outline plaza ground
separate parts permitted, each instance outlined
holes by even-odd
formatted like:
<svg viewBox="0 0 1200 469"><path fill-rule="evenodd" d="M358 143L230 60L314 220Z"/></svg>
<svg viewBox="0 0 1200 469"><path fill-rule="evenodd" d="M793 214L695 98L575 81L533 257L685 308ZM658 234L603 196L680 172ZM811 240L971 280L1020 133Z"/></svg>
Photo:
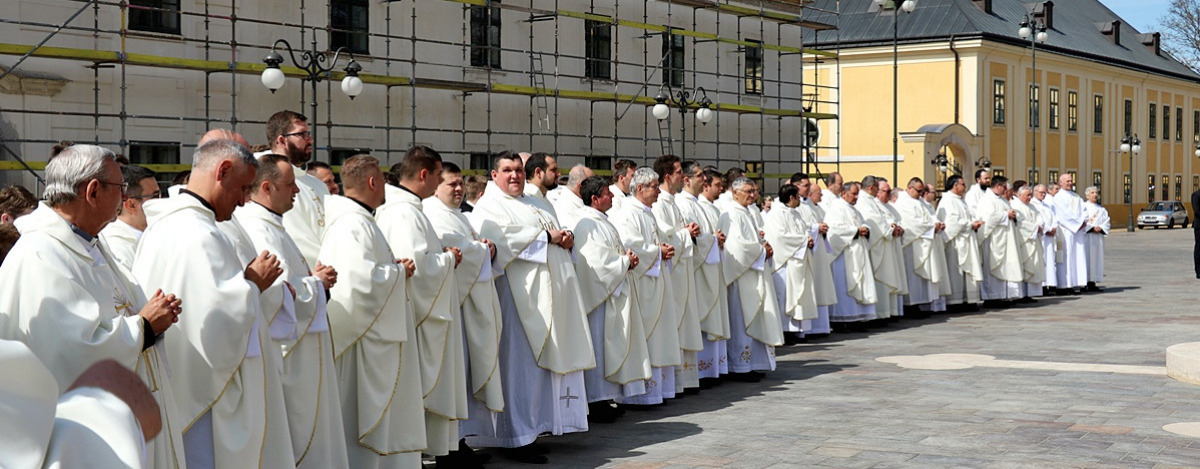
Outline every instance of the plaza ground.
<svg viewBox="0 0 1200 469"><path fill-rule="evenodd" d="M908 320L866 333L845 334L778 349L779 368L760 383L727 383L650 411L629 412L615 424L594 424L588 433L539 439L551 451L549 468L672 469L706 467L751 468L835 467L839 468L1200 467L1200 440L1163 431L1163 425L1200 421L1200 387L1165 377L1164 349L1178 343L1200 341L1199 281L1192 275L1192 229L1150 230L1135 233L1115 232L1108 238L1104 293L1049 298L1027 307ZM954 361L884 358L935 354L971 354L995 357L959 357ZM488 465L490 469L535 467L495 458Z"/></svg>

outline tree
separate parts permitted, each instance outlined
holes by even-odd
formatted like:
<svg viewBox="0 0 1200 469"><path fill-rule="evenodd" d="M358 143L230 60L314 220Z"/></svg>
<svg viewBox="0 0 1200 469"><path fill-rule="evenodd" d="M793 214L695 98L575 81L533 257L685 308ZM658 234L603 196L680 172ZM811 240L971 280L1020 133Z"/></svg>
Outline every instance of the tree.
<svg viewBox="0 0 1200 469"><path fill-rule="evenodd" d="M1165 51L1178 60L1194 70L1200 70L1200 0L1171 0L1167 14L1160 18L1159 22L1162 29L1162 46Z"/></svg>

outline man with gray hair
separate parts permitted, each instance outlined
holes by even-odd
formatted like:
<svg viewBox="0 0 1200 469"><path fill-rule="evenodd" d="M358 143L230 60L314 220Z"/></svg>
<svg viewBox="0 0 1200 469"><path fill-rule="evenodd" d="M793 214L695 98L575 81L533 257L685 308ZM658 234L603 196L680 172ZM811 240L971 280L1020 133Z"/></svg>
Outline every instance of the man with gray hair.
<svg viewBox="0 0 1200 469"><path fill-rule="evenodd" d="M183 439L188 467L241 467L248 464L263 467L295 467L279 375L280 350L272 346L262 308L263 294L283 272L276 256L264 251L247 264L238 255L234 242L217 225L232 218L234 210L243 203L256 175L258 163L244 146L235 141L217 139L196 148L191 178L179 196L146 205L149 225L142 238L132 271L146 293L160 288L188 298L188 319L169 332L166 347L172 371L169 377L185 430Z"/></svg>
<svg viewBox="0 0 1200 469"><path fill-rule="evenodd" d="M633 271L633 288L636 293L635 297L646 337L652 374L645 387L647 392L638 396L617 398L619 404L646 405L660 405L665 398L674 398L676 393L674 366L681 365L681 351L677 326L676 307L667 296L669 290L666 263L677 254L675 248L665 242L661 237L651 208L659 197L659 175L648 166L636 169L630 181L631 195L612 216L612 221L624 246L632 251L640 261Z"/></svg>
<svg viewBox="0 0 1200 469"><path fill-rule="evenodd" d="M1087 222L1085 229L1084 242L1086 248L1087 280L1085 291L1094 292L1102 291L1097 284L1103 279L1104 265L1104 241L1111 228L1111 220L1107 211L1100 203L1100 189L1095 186L1090 186L1085 189L1085 207Z"/></svg>
<svg viewBox="0 0 1200 469"><path fill-rule="evenodd" d="M763 239L763 226L750 208L758 196L757 184L745 177L737 177L731 184L732 203L726 204L726 210L720 215L717 228L727 235L725 246L724 277L728 287L730 330L728 349L729 370L734 380L754 383L763 377L763 373L775 369L774 347L783 345L784 341L781 318L773 281L766 261L774 256L773 247Z"/></svg>
<svg viewBox="0 0 1200 469"><path fill-rule="evenodd" d="M571 168L566 185L553 190L548 194L548 198L551 202L563 227L573 231L580 218L580 213L585 205L581 195L581 185L584 180L595 175L591 169L583 165L577 165Z"/></svg>
<svg viewBox="0 0 1200 469"><path fill-rule="evenodd" d="M1042 251L1045 268L1045 279L1043 283L1043 295L1050 295L1057 286L1057 266L1058 246L1061 242L1061 235L1059 235L1057 220L1054 210L1050 203L1053 199L1048 194L1048 187L1043 184L1038 184L1033 187L1033 198L1030 204L1038 213L1038 217L1044 228L1041 238Z"/></svg>
<svg viewBox="0 0 1200 469"><path fill-rule="evenodd" d="M125 187L120 169L111 151L94 145L75 145L65 148L46 168L45 203L13 223L22 235L0 269L0 339L24 342L52 374L61 389L67 389L89 366L109 358L136 372L152 390L161 410L163 432L147 444L147 465L173 467L184 460L180 431L187 422L179 418L174 404L171 383L166 382L161 338L179 318L181 302L173 295L164 295L162 290L150 291L148 300L98 241L98 235L116 216Z"/></svg>

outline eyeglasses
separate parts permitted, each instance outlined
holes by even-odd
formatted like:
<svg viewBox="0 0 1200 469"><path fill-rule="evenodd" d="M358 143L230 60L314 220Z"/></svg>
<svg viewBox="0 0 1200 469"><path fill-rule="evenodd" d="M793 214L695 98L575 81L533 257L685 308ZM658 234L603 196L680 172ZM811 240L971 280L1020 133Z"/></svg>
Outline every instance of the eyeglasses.
<svg viewBox="0 0 1200 469"><path fill-rule="evenodd" d="M161 191L156 191L146 195L131 196L128 198L142 200L157 199L161 197Z"/></svg>
<svg viewBox="0 0 1200 469"><path fill-rule="evenodd" d="M128 182L123 182L117 183L109 182L97 179L98 182L104 185L117 186L121 188L122 193L128 190L129 184Z"/></svg>
<svg viewBox="0 0 1200 469"><path fill-rule="evenodd" d="M310 131L300 131L302 132L297 132L282 134L283 137L299 136L304 139L309 139L313 137Z"/></svg>

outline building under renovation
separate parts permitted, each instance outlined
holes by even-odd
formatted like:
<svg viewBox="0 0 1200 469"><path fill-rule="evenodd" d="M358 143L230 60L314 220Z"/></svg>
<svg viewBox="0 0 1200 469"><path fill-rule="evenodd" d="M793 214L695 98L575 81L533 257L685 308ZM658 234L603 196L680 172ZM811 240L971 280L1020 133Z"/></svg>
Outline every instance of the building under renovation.
<svg viewBox="0 0 1200 469"><path fill-rule="evenodd" d="M799 170L819 171L811 157L837 160L838 143L821 140L819 128L837 128L837 75L805 73L805 68L837 61L837 6L817 11L798 0L646 0L638 2L571 0L433 0L411 1L323 0L262 1L214 0L130 0L126 1L18 0L0 21L0 182L33 187L53 145L63 140L100 144L164 174L185 170L198 136L210 128L234 128L253 144L266 143L264 122L275 110L290 109L307 115L315 130L316 158L336 165L353 154L368 153L395 164L411 144L429 145L467 169L487 169L488 155L505 149L553 152L564 168L580 163L605 170L616 157L645 161L670 152L726 169L735 165L770 177ZM263 62L274 51L282 61L278 65ZM821 50L806 47L804 39L825 44Z"/></svg>

